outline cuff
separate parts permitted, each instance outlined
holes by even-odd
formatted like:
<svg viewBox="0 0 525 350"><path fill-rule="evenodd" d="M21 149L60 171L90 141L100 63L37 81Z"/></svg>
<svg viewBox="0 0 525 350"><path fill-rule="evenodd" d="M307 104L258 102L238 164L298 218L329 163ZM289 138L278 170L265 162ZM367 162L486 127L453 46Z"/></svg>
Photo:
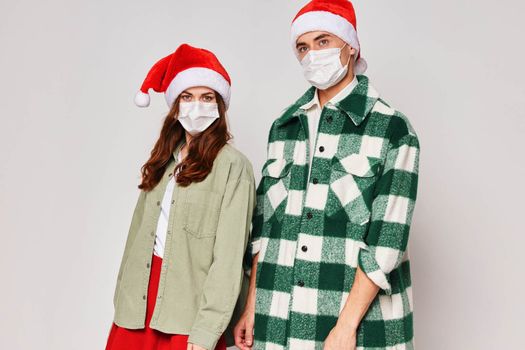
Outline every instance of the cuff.
<svg viewBox="0 0 525 350"><path fill-rule="evenodd" d="M384 273L381 269L375 258L373 253L368 246L360 247L358 259L358 264L361 270L380 288L388 295L392 295L392 292L389 275Z"/></svg>
<svg viewBox="0 0 525 350"><path fill-rule="evenodd" d="M221 335L211 332L207 330L193 328L190 332L187 343L195 344L208 350L213 350L216 346Z"/></svg>

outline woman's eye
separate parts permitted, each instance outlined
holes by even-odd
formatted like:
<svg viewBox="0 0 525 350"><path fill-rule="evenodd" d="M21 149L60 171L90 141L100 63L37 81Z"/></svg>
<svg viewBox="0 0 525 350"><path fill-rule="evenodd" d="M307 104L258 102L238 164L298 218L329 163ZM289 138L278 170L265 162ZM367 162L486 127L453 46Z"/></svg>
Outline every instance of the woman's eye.
<svg viewBox="0 0 525 350"><path fill-rule="evenodd" d="M182 98L184 101L191 101L191 96L189 95L183 95Z"/></svg>

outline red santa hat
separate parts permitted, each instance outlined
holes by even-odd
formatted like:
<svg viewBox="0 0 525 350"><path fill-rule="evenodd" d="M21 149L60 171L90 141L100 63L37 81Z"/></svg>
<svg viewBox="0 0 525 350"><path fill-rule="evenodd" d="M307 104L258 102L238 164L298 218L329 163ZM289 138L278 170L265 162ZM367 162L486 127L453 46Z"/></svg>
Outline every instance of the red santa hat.
<svg viewBox="0 0 525 350"><path fill-rule="evenodd" d="M152 89L157 92L164 92L167 103L170 109L176 98L185 90L192 87L203 86L212 89L221 95L228 109L231 92L231 81L227 72L213 53L205 49L193 47L187 44L182 44L175 52L159 60L150 70L134 100L135 104L140 107L145 107L149 106L150 98L148 91Z"/></svg>
<svg viewBox="0 0 525 350"><path fill-rule="evenodd" d="M355 74L363 74L367 68L367 63L361 56L359 40L358 40L355 10L351 2L346 0L313 0L299 11L292 23L291 34L292 44L295 52L297 39L302 35L308 32L317 31L325 31L333 34L337 36L347 43L353 48L357 50L356 63L354 67Z"/></svg>

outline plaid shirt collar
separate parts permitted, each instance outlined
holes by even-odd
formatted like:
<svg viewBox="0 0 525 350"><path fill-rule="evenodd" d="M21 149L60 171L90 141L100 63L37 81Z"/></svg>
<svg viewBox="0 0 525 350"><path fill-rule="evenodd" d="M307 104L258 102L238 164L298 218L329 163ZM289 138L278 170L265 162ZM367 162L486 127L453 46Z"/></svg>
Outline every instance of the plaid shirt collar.
<svg viewBox="0 0 525 350"><path fill-rule="evenodd" d="M363 75L357 75L358 84L357 85L350 94L335 104L335 107L347 115L353 122L357 126L361 124L368 115L379 97L378 92L369 83L369 78ZM306 105L315 98L316 88L312 86L286 111L284 115L279 118L276 122L278 126L284 125L295 118L297 118L305 113L305 110L301 108Z"/></svg>

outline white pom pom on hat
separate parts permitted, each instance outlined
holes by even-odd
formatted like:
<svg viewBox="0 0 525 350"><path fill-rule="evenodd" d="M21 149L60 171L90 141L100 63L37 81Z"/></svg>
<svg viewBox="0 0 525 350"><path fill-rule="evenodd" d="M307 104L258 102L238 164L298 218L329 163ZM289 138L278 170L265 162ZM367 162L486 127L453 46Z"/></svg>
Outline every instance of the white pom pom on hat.
<svg viewBox="0 0 525 350"><path fill-rule="evenodd" d="M363 74L367 68L367 63L361 56L360 44L358 39L357 30L357 24L355 11L351 2L347 0L314 0L310 2L299 11L292 22L291 35L292 46L295 52L297 39L302 35L308 32L317 31L325 31L336 35L352 47L357 50L356 62L354 68L355 74Z"/></svg>
<svg viewBox="0 0 525 350"><path fill-rule="evenodd" d="M148 107L150 103L150 98L149 94L145 93L141 91L138 91L135 96L134 101L135 104L139 107Z"/></svg>
<svg viewBox="0 0 525 350"><path fill-rule="evenodd" d="M156 62L147 75L140 89L135 96L134 103L140 107L148 107L150 103L149 89L152 89L157 92L165 94L166 102L170 108L177 97L185 90L192 87L203 86L215 90L223 99L227 109L229 106L231 91L231 80L227 72L214 54L210 51L200 48L196 48L186 44L182 44L176 51Z"/></svg>

